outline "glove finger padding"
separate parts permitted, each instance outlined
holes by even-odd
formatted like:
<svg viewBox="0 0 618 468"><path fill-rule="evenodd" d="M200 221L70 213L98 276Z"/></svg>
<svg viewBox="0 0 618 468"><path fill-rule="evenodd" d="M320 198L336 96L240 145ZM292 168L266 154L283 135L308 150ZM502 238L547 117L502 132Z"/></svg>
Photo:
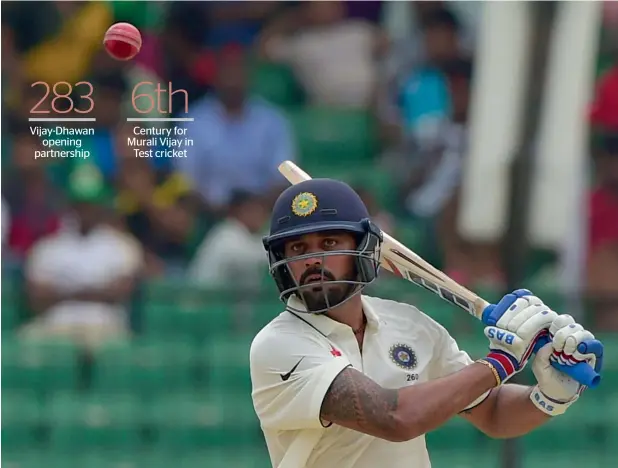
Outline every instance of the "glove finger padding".
<svg viewBox="0 0 618 468"><path fill-rule="evenodd" d="M571 333L561 335L565 338L561 338L564 344L562 351L555 350L551 359L565 365L574 365L580 362L587 362L591 367L595 368L597 358L595 354L591 353L587 353L583 354L578 351L579 344L585 341L594 339L594 335L579 325L572 328L570 324L567 328L568 328ZM562 333L562 329L558 333Z"/></svg>
<svg viewBox="0 0 618 468"><path fill-rule="evenodd" d="M584 329L580 324L572 323L559 329L551 336L554 346L554 350L560 352L564 351L565 346L567 338L571 336L576 332L580 331Z"/></svg>
<svg viewBox="0 0 618 468"><path fill-rule="evenodd" d="M580 326L582 328L573 333L566 337L564 347L562 353L569 355L573 355L577 359L579 355L579 360L582 360L583 356L577 349L579 344L584 341L594 339L594 335L590 332L584 329Z"/></svg>
<svg viewBox="0 0 618 468"><path fill-rule="evenodd" d="M548 310L547 306L541 304L539 305L533 305L519 311L519 313L512 318L506 327L509 331L517 332L523 324L531 318L543 311Z"/></svg>
<svg viewBox="0 0 618 468"><path fill-rule="evenodd" d="M557 317L552 324L549 329L550 334L552 337L557 334L558 331L568 326L576 323L575 319L571 316L567 314L562 314ZM553 349L557 349L555 345ZM559 349L562 350L562 348Z"/></svg>
<svg viewBox="0 0 618 468"><path fill-rule="evenodd" d="M542 306L543 304L539 298L535 296L525 296L517 299L512 304L498 319L495 326L508 330L513 331L517 325L517 322L513 323L522 312L522 311L531 307L532 306Z"/></svg>
<svg viewBox="0 0 618 468"><path fill-rule="evenodd" d="M527 318L514 332L520 337L525 340L533 341L541 331L548 330L552 323L557 317L556 313L548 309L543 309L536 307L531 308L535 313Z"/></svg>

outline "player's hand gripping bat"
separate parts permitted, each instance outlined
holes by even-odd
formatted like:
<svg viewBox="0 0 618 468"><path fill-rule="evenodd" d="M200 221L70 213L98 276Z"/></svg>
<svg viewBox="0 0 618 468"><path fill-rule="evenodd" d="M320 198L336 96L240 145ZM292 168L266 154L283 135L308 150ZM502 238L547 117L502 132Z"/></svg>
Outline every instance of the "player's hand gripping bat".
<svg viewBox="0 0 618 468"><path fill-rule="evenodd" d="M383 241L381 249L381 266L390 272L430 291L452 304L460 307L478 319L482 321L483 312L489 303L456 282L442 272L431 265L391 236L383 232ZM562 365L556 362L552 362L553 366L571 377L583 385L593 388L600 384L600 375L589 365L583 362L572 366ZM291 161L285 161L279 167L280 172L290 183L296 184L312 178ZM549 342L549 338L543 338L538 340L535 348L535 352ZM579 349L581 353L585 354L586 349Z"/></svg>

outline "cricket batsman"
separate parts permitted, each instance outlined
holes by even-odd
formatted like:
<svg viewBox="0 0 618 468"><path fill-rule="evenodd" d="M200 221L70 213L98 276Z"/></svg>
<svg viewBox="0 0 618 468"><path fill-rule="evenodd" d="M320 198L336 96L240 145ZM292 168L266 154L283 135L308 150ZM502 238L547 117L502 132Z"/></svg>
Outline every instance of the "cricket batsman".
<svg viewBox="0 0 618 468"><path fill-rule="evenodd" d="M253 404L262 426L273 468L431 468L424 435L456 416L461 416L491 438L520 437L562 413L576 401L585 387L550 365L550 359L588 363L600 373L603 345L569 315L558 315L528 290L516 290L484 310L485 335L489 343L487 356L474 362L443 327L413 306L362 294L363 289L377 279L382 231L369 220L369 213L358 195L345 183L328 179L312 179L290 187L281 194L274 205L269 234L264 239L272 274L286 308L255 336L250 353ZM540 349L531 363L537 385L530 387L506 383L527 365L538 337L549 334L552 341ZM589 354L581 354L576 347L585 341Z"/></svg>

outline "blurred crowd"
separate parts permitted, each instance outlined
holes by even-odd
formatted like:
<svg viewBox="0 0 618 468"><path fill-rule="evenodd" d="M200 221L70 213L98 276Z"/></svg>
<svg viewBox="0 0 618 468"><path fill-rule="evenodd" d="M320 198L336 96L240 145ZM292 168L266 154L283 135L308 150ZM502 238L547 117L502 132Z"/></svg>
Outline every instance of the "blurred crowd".
<svg viewBox="0 0 618 468"><path fill-rule="evenodd" d="M466 130L476 37L482 5L478 2L400 2L368 1L290 2L286 1L184 2L118 2L14 2L3 6L2 51L2 215L3 271L22 271L32 313L22 333L77 332L81 338L96 329L96 337L128 333L127 304L139 282L146 278L174 278L207 288L260 288L266 273L266 257L261 244L271 204L286 184L276 168L285 159L304 161L303 148L286 106L256 92L254 69L273 65L289 71L300 96L293 107L367 115L378 143L370 155L370 164L388 174L393 203L385 204L382 194L361 183L357 185L381 228L394 235L412 226L428 229L439 253L438 265L459 282L474 288L480 284L501 288L505 279L497 245L472 245L459 238L455 229L459 180L466 153ZM590 199L588 277L598 304L602 327L618 329L618 106L617 17L608 8L595 98L591 110L594 179ZM94 86L94 135L81 139L91 155L88 159L33 159L42 142L26 118L42 96L34 81L76 83L86 79ZM190 122L183 123L194 144L183 158L137 158L126 142L136 125L128 126L125 118L136 115L131 103L131 90L140 81L172 82L174 88L188 90ZM143 48L132 62L113 61L102 48L101 39L108 26L117 21L130 21L143 32ZM172 104L173 115L182 115L184 95L177 93ZM327 175L337 156L322 153L320 162Z"/></svg>

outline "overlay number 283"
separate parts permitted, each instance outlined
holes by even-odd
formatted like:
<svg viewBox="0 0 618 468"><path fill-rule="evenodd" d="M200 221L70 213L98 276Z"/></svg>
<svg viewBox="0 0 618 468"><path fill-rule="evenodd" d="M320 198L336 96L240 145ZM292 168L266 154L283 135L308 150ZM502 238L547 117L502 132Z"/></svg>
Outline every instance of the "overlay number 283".
<svg viewBox="0 0 618 468"><path fill-rule="evenodd" d="M94 108L94 101L91 97L93 93L93 87L91 83L86 81L81 81L75 84L75 88L81 85L86 85L89 89L88 93L79 97L90 102L90 106L85 110L76 109L73 100L70 96L73 90L73 86L69 82L62 81L55 83L51 89L49 84L42 81L32 83L31 87L34 87L38 85L43 85L45 89L45 94L30 111L31 114L47 114L51 112L48 110L37 110L50 94L51 91L55 97L51 101L51 108L53 112L60 114L69 113L73 111L77 113L84 114L91 112ZM60 99L68 100L70 105L64 110L56 108L56 104ZM58 93L58 86L66 86L68 90L66 93Z"/></svg>

